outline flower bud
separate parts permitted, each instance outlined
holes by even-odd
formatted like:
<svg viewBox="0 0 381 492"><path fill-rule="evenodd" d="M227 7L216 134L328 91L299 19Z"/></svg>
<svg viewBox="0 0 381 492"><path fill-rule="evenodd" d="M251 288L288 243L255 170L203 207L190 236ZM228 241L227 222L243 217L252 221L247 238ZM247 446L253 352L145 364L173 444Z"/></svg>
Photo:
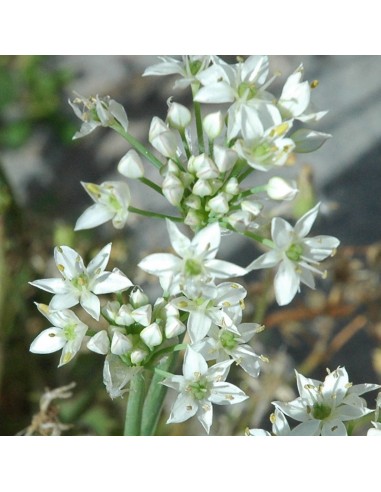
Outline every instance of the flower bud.
<svg viewBox="0 0 381 492"><path fill-rule="evenodd" d="M156 322L154 322L142 330L140 334L140 337L148 347L152 350L152 348L161 344L163 339L163 338L160 327L159 326Z"/></svg>
<svg viewBox="0 0 381 492"><path fill-rule="evenodd" d="M151 322L152 311L152 307L150 304L146 304L146 305L138 307L138 308L133 311L132 310L131 316L134 318L135 322L143 326L148 326Z"/></svg>
<svg viewBox="0 0 381 492"><path fill-rule="evenodd" d="M188 170L193 173L195 173L198 178L206 179L217 178L219 175L219 171L212 159L203 153L198 156L191 156L188 162Z"/></svg>
<svg viewBox="0 0 381 492"><path fill-rule="evenodd" d="M248 212L254 216L255 217L259 215L263 207L263 205L257 202L253 201L246 200L241 202L241 209L244 211Z"/></svg>
<svg viewBox="0 0 381 492"><path fill-rule="evenodd" d="M208 196L212 194L212 188L208 182L209 181L207 181L203 179L199 179L195 184L192 191L193 193L194 194L201 197Z"/></svg>
<svg viewBox="0 0 381 492"><path fill-rule="evenodd" d="M291 200L295 197L299 190L297 188L295 182L290 183L280 177L272 177L268 182L266 190L269 197L274 200Z"/></svg>
<svg viewBox="0 0 381 492"><path fill-rule="evenodd" d="M189 226L192 230L198 230L199 227L202 223L203 219L202 215L198 212L192 209L190 209L187 214L184 220L184 224Z"/></svg>
<svg viewBox="0 0 381 492"><path fill-rule="evenodd" d="M137 348L133 350L130 355L131 363L136 365L139 364L149 355L148 352L140 348Z"/></svg>
<svg viewBox="0 0 381 492"><path fill-rule="evenodd" d="M214 145L214 160L220 172L225 172L231 170L236 162L238 158L238 154L233 150L218 145Z"/></svg>
<svg viewBox="0 0 381 492"><path fill-rule="evenodd" d="M134 306L132 307L137 308L148 304L149 302L148 296L138 287L135 287L131 293L129 301Z"/></svg>
<svg viewBox="0 0 381 492"><path fill-rule="evenodd" d="M140 178L144 176L144 170L142 162L137 152L133 149L131 149L122 157L119 163L117 168L120 173L127 178L136 179Z"/></svg>
<svg viewBox="0 0 381 492"><path fill-rule="evenodd" d="M125 354L132 349L133 345L133 344L129 337L123 334L119 331L115 331L112 339L111 346L111 352L115 355L121 355Z"/></svg>
<svg viewBox="0 0 381 492"><path fill-rule="evenodd" d="M133 308L129 305L122 305L119 310L115 318L115 322L119 325L129 326L135 322L131 314Z"/></svg>
<svg viewBox="0 0 381 492"><path fill-rule="evenodd" d="M181 180L176 176L172 174L168 174L164 180L162 184L162 188L163 194L167 199L173 206L179 206L183 196L184 192L184 186Z"/></svg>
<svg viewBox="0 0 381 492"><path fill-rule="evenodd" d="M185 332L186 328L186 326L175 316L169 316L167 319L165 327L165 336L169 339L177 336Z"/></svg>
<svg viewBox="0 0 381 492"><path fill-rule="evenodd" d="M92 336L87 344L87 348L92 351L99 354L106 355L108 352L110 348L110 341L107 333L106 330L102 330L94 335L95 336Z"/></svg>
<svg viewBox="0 0 381 492"><path fill-rule="evenodd" d="M149 140L152 146L165 157L172 158L176 157L178 148L176 135L172 130L168 129L167 125L158 117L154 117L151 123L149 133Z"/></svg>
<svg viewBox="0 0 381 492"><path fill-rule="evenodd" d="M182 130L190 124L191 120L191 113L188 108L178 103L170 103L168 112L167 116L167 120L171 128L173 128Z"/></svg>
<svg viewBox="0 0 381 492"><path fill-rule="evenodd" d="M221 111L211 113L204 117L202 124L203 124L203 128L207 136L210 141L214 141L222 132L225 126L224 121L224 117Z"/></svg>
<svg viewBox="0 0 381 492"><path fill-rule="evenodd" d="M218 194L218 195L209 200L207 205L212 211L218 214L226 214L229 210L229 206L228 202L224 196L222 195L224 194Z"/></svg>
<svg viewBox="0 0 381 492"><path fill-rule="evenodd" d="M227 181L227 182L224 188L226 192L232 195L236 195L240 193L239 184L237 178L233 177Z"/></svg>
<svg viewBox="0 0 381 492"><path fill-rule="evenodd" d="M184 202L185 205L189 208L191 208L197 210L201 209L201 201L200 197L192 194L188 196Z"/></svg>

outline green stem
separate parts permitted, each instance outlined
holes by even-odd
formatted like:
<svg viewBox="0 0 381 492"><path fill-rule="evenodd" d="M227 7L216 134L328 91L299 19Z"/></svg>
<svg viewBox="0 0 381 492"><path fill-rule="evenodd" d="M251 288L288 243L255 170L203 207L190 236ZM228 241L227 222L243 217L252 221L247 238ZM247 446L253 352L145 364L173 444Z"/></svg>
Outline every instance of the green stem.
<svg viewBox="0 0 381 492"><path fill-rule="evenodd" d="M155 156L140 142L134 137L127 132L118 124L115 123L109 126L119 133L123 138L129 142L132 147L133 147L158 169L160 170L163 165L163 163Z"/></svg>
<svg viewBox="0 0 381 492"><path fill-rule="evenodd" d="M144 402L145 392L145 378L143 372L137 372L131 380L129 394L127 404L124 432L124 436L140 436L141 434L142 411Z"/></svg>
<svg viewBox="0 0 381 492"><path fill-rule="evenodd" d="M139 180L144 184L148 186L160 194L163 195L163 193L161 187L155 183L148 179L144 177L139 178Z"/></svg>
<svg viewBox="0 0 381 492"><path fill-rule="evenodd" d="M181 217L177 217L171 216L164 214L148 211L129 206L128 208L129 212L149 217L153 218L166 219L177 222L183 222L183 220Z"/></svg>
<svg viewBox="0 0 381 492"><path fill-rule="evenodd" d="M199 150L200 154L203 153L205 148L204 143L204 138L202 124L201 106L199 102L193 100L197 92L198 88L198 86L192 85L192 91L194 110L195 113L196 127L198 142Z"/></svg>
<svg viewBox="0 0 381 492"><path fill-rule="evenodd" d="M141 428L141 435L148 436L154 435L158 424L162 407L168 388L160 383L165 379L160 373L154 372L150 386L147 393L143 409L142 423ZM172 372L176 364L178 354L174 353L168 357L162 360L162 361L158 366L158 368L164 371Z"/></svg>
<svg viewBox="0 0 381 492"><path fill-rule="evenodd" d="M190 158L191 154L191 153L187 139L185 134L185 130L184 129L180 129L178 130L182 140L184 147L185 152L188 159Z"/></svg>
<svg viewBox="0 0 381 492"><path fill-rule="evenodd" d="M252 173L254 169L250 167L249 167L237 178L239 183L240 183L248 176Z"/></svg>

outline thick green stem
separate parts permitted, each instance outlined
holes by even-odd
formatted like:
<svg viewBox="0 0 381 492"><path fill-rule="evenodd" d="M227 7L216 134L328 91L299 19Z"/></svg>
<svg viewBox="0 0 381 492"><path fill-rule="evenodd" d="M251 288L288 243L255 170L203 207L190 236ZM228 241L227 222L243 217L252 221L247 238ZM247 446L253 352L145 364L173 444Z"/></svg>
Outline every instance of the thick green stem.
<svg viewBox="0 0 381 492"><path fill-rule="evenodd" d="M164 377L158 373L155 372L152 379L144 404L141 431L141 435L148 436L154 435L157 427L162 407L168 388L160 383L164 380ZM178 354L173 353L162 361L158 366L160 370L171 372L175 367Z"/></svg>
<svg viewBox="0 0 381 492"><path fill-rule="evenodd" d="M198 142L199 150L200 154L204 152L205 149L204 138L202 123L201 106L199 102L195 101L194 100L196 94L198 89L198 85L192 85L192 89L193 103L196 123L196 127Z"/></svg>
<svg viewBox="0 0 381 492"><path fill-rule="evenodd" d="M142 413L145 395L145 378L143 372L137 372L134 376L130 384L130 389L128 398L125 422L124 433L125 436L141 436L141 429Z"/></svg>
<svg viewBox="0 0 381 492"><path fill-rule="evenodd" d="M158 169L162 169L163 163L154 155L140 142L134 137L127 132L118 124L114 124L110 126L116 131L126 140L130 143L130 145L142 155Z"/></svg>

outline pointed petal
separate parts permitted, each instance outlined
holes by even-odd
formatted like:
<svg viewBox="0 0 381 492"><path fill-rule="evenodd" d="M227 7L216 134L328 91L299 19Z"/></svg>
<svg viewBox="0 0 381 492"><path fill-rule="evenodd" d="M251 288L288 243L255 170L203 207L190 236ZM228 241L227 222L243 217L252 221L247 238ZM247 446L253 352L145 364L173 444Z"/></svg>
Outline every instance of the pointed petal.
<svg viewBox="0 0 381 492"><path fill-rule="evenodd" d="M203 103L224 103L233 102L235 97L234 94L234 90L225 82L217 82L201 88L197 93L194 99L195 101Z"/></svg>
<svg viewBox="0 0 381 492"><path fill-rule="evenodd" d="M80 299L80 303L84 310L94 318L94 319L99 320L100 312L100 302L97 296L92 293L87 291L86 293L86 291L84 292L83 292Z"/></svg>
<svg viewBox="0 0 381 492"><path fill-rule="evenodd" d="M88 274L91 276L97 275L105 270L107 263L108 263L111 251L112 243L109 243L97 253L97 254L90 262L87 267Z"/></svg>
<svg viewBox="0 0 381 492"><path fill-rule="evenodd" d="M220 244L221 236L221 231L218 222L215 222L197 232L191 243L196 255L203 255L204 258L210 259L215 257L217 253Z"/></svg>
<svg viewBox="0 0 381 492"><path fill-rule="evenodd" d="M187 327L192 343L195 343L201 340L207 335L213 321L203 312L197 311L192 311L189 315Z"/></svg>
<svg viewBox="0 0 381 492"><path fill-rule="evenodd" d="M43 279L34 281L29 283L34 286L41 289L54 294L65 294L68 290L68 286L62 278L50 278L48 279Z"/></svg>
<svg viewBox="0 0 381 492"><path fill-rule="evenodd" d="M208 272L215 278L231 278L243 276L248 273L247 269L241 267L232 263L222 260L213 259L205 262L205 266Z"/></svg>
<svg viewBox="0 0 381 492"><path fill-rule="evenodd" d="M105 272L98 277L96 279L92 286L92 292L97 295L102 294L117 292L127 289L133 285L129 278L126 276L119 270L115 268L112 272Z"/></svg>
<svg viewBox="0 0 381 492"><path fill-rule="evenodd" d="M272 221L271 226L271 235L278 249L287 249L292 242L293 238L293 227L284 219L279 217L275 217Z"/></svg>
<svg viewBox="0 0 381 492"><path fill-rule="evenodd" d="M297 222L294 229L295 233L300 237L304 237L310 232L311 228L317 217L319 210L320 202L300 218Z"/></svg>
<svg viewBox="0 0 381 492"><path fill-rule="evenodd" d="M70 291L64 294L56 294L51 300L49 304L49 308L52 310L58 310L67 309L72 307L79 303L79 295L72 291Z"/></svg>
<svg viewBox="0 0 381 492"><path fill-rule="evenodd" d="M96 227L103 224L112 219L115 214L115 212L109 208L102 204L96 203L85 210L77 220L74 229L76 231L88 229Z"/></svg>
<svg viewBox="0 0 381 492"><path fill-rule="evenodd" d="M85 268L81 256L73 249L67 246L59 246L54 249L54 256L57 267L64 277L70 280L84 272Z"/></svg>
<svg viewBox="0 0 381 492"><path fill-rule="evenodd" d="M172 246L175 251L180 257L184 257L188 251L191 243L188 237L185 236L177 227L174 223L167 219L166 222L170 240Z"/></svg>
<svg viewBox="0 0 381 492"><path fill-rule="evenodd" d="M189 381L193 381L198 374L204 375L208 370L208 366L204 358L198 353L190 347L188 345L184 358L183 368L183 372L185 379Z"/></svg>
<svg viewBox="0 0 381 492"><path fill-rule="evenodd" d="M274 267L281 261L282 257L278 250L272 250L266 253L265 253L256 259L247 266L246 269L248 271L265 268L270 268Z"/></svg>
<svg viewBox="0 0 381 492"><path fill-rule="evenodd" d="M194 400L190 394L184 393L180 393L177 398L173 406L167 423L177 423L182 422L187 420L195 415L198 409L198 403Z"/></svg>
<svg viewBox="0 0 381 492"><path fill-rule="evenodd" d="M234 385L230 383L224 382L218 382L213 385L209 399L213 403L221 405L227 405L239 403L249 398L241 389Z"/></svg>
<svg viewBox="0 0 381 492"><path fill-rule="evenodd" d="M182 260L174 255L166 253L154 253L144 258L138 265L140 268L148 273L159 276L164 274L167 275L171 275L181 269Z"/></svg>
<svg viewBox="0 0 381 492"><path fill-rule="evenodd" d="M283 260L280 264L277 272L274 279L274 285L276 300L279 305L285 305L290 303L295 296L299 289L300 284L300 280L295 270L295 265L291 261L287 260Z"/></svg>
<svg viewBox="0 0 381 492"><path fill-rule="evenodd" d="M212 405L208 402L203 401L198 410L197 414L197 418L202 425L206 432L209 434L210 428L212 424L213 416L213 409Z"/></svg>
<svg viewBox="0 0 381 492"><path fill-rule="evenodd" d="M61 349L65 345L66 341L60 328L52 327L42 331L39 335L35 338L30 347L30 352L38 354L43 354L52 353L57 351Z"/></svg>

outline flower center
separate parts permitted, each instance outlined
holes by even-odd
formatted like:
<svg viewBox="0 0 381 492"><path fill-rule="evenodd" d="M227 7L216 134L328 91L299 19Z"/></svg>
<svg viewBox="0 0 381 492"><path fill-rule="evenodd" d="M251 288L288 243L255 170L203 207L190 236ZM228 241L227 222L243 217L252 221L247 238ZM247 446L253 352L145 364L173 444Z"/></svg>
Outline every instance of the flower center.
<svg viewBox="0 0 381 492"><path fill-rule="evenodd" d="M64 337L67 341L71 341L75 340L76 336L75 330L76 326L75 324L69 324L64 327L63 332Z"/></svg>
<svg viewBox="0 0 381 492"><path fill-rule="evenodd" d="M331 408L328 406L322 403L315 403L312 408L312 415L315 419L319 420L323 420L327 418L331 413Z"/></svg>
<svg viewBox="0 0 381 492"><path fill-rule="evenodd" d="M206 398L209 391L208 387L208 383L206 379L204 378L189 384L188 389L191 393L195 400L202 400Z"/></svg>
<svg viewBox="0 0 381 492"><path fill-rule="evenodd" d="M81 274L71 280L72 285L78 290L82 291L83 290L88 288L89 283L89 279L86 273L81 273Z"/></svg>
<svg viewBox="0 0 381 492"><path fill-rule="evenodd" d="M257 93L257 89L254 83L242 82L238 87L238 88L237 92L240 98L245 98L246 101L255 97Z"/></svg>
<svg viewBox="0 0 381 492"><path fill-rule="evenodd" d="M292 244L286 252L286 256L291 260L296 262L300 260L303 252L303 247L299 244Z"/></svg>
<svg viewBox="0 0 381 492"><path fill-rule="evenodd" d="M189 69L192 75L196 75L200 70L202 66L202 61L200 60L194 60L189 62Z"/></svg>
<svg viewBox="0 0 381 492"><path fill-rule="evenodd" d="M185 274L188 276L197 276L201 274L203 270L202 268L202 264L197 260L192 258L190 258L186 260L185 265Z"/></svg>
<svg viewBox="0 0 381 492"><path fill-rule="evenodd" d="M238 343L237 342L233 333L226 330L224 330L221 334L220 338L220 342L223 348L224 348L228 350L232 350L236 348Z"/></svg>

